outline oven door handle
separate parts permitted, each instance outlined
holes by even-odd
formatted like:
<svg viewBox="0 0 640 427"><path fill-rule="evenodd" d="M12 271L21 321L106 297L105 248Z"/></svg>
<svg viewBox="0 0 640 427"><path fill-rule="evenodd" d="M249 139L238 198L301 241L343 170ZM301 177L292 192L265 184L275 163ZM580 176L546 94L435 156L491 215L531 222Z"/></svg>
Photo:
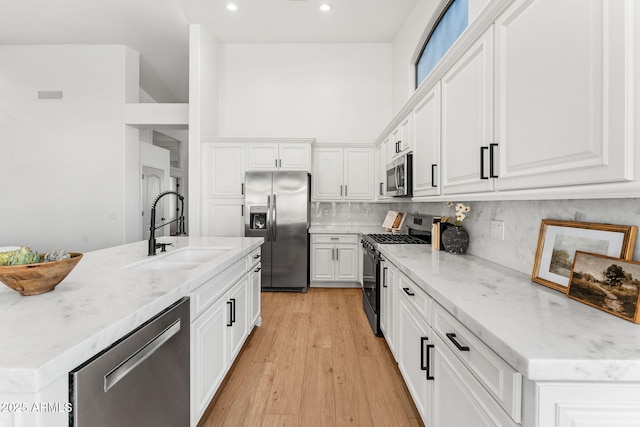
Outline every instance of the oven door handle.
<svg viewBox="0 0 640 427"><path fill-rule="evenodd" d="M383 267L383 276L382 280L383 286L385 288L389 287L387 285L387 279L386 281L387 275L387 271L388 267Z"/></svg>

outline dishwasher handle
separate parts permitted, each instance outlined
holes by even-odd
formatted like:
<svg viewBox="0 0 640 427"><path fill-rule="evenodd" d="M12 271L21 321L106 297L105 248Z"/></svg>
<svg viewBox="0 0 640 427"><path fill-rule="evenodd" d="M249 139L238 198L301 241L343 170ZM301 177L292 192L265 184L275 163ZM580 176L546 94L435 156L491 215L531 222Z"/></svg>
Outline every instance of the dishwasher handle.
<svg viewBox="0 0 640 427"><path fill-rule="evenodd" d="M142 347L126 359L115 368L104 376L104 391L106 392L147 359L172 337L180 331L181 327L181 319L177 320Z"/></svg>

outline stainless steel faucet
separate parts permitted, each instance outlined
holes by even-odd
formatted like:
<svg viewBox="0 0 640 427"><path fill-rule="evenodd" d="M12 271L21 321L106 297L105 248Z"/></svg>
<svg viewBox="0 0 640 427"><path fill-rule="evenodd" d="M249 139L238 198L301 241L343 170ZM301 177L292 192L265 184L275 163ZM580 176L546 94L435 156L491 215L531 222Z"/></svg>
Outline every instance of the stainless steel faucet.
<svg viewBox="0 0 640 427"><path fill-rule="evenodd" d="M148 243L148 256L156 255L156 249L164 244L156 244L155 234L155 230L171 223L178 221L178 229L176 235L187 234L185 233L184 216L184 197L175 191L166 191L159 194L154 201L151 209L150 228L150 235ZM173 194L177 196L181 203L180 214L177 219L164 223L156 227L155 225L156 207L159 200L163 197L170 194Z"/></svg>

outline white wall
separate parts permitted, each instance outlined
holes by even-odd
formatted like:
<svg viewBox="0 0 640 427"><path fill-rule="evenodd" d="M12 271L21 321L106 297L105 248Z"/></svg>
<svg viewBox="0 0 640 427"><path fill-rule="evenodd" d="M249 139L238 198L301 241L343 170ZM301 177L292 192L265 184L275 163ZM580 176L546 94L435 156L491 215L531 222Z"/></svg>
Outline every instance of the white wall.
<svg viewBox="0 0 640 427"><path fill-rule="evenodd" d="M220 136L291 137L313 137L320 143L333 142L372 143L391 118L391 44L225 44L220 46Z"/></svg>
<svg viewBox="0 0 640 427"><path fill-rule="evenodd" d="M0 174L2 186L2 201L0 211L0 245L29 245L39 252L60 249L82 252L123 243L125 238L125 167L124 163L125 139L123 121L123 106L125 98L125 74L126 50L125 46L40 45L20 46L0 45ZM38 90L63 90L63 100L37 100Z"/></svg>

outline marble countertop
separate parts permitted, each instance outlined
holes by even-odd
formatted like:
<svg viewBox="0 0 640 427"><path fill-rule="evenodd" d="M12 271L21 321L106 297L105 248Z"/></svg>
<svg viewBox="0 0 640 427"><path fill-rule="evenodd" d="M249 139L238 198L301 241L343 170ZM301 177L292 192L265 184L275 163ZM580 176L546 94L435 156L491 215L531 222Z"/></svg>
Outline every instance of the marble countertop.
<svg viewBox="0 0 640 427"><path fill-rule="evenodd" d="M385 229L380 226L372 225L360 225L354 224L352 225L344 224L326 225L311 225L309 229L309 234L358 234L385 233Z"/></svg>
<svg viewBox="0 0 640 427"><path fill-rule="evenodd" d="M0 339L3 347L0 353L0 393L32 393L37 392L134 329L178 300L261 245L263 238L208 237L160 237L157 242L172 242L175 246L167 248L167 252L185 247L226 247L229 251L191 270L155 270L127 269L131 265L147 259L147 240L86 253L75 269L51 292L34 296L25 297L5 286L0 286Z"/></svg>
<svg viewBox="0 0 640 427"><path fill-rule="evenodd" d="M379 245L382 254L525 377L531 380L554 381L640 381L640 325L625 320L570 299L560 292L532 282L528 276L514 270L468 255L455 255L431 250L431 245Z"/></svg>

